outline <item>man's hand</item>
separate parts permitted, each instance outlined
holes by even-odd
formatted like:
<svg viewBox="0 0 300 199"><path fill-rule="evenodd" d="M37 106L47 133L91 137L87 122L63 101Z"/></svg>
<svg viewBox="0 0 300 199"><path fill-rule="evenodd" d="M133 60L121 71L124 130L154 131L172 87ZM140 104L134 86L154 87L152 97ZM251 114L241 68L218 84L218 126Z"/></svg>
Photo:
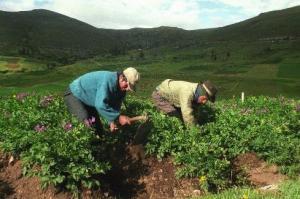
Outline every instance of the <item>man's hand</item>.
<svg viewBox="0 0 300 199"><path fill-rule="evenodd" d="M113 122L111 122L110 125L110 131L112 132L116 132L114 131L118 130L117 125Z"/></svg>
<svg viewBox="0 0 300 199"><path fill-rule="evenodd" d="M120 125L124 126L124 125L128 124L129 126L131 124L130 119L129 117L124 115L120 115L119 117L119 121Z"/></svg>

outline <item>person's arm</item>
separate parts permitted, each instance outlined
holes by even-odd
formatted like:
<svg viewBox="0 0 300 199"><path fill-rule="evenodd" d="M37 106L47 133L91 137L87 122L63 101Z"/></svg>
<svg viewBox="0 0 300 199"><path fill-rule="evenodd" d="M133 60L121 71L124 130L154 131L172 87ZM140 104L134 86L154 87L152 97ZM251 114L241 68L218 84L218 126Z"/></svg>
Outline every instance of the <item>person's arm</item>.
<svg viewBox="0 0 300 199"><path fill-rule="evenodd" d="M113 92L112 88L110 88L108 80L107 82L103 82L100 87L98 87L96 95L95 104L95 106L99 114L103 117L110 123L111 123L118 119L118 118L120 114L120 109L117 107L112 106L111 102L110 101L112 97L112 92Z"/></svg>
<svg viewBox="0 0 300 199"><path fill-rule="evenodd" d="M111 88L108 82L105 82L98 88L96 96L96 103L95 101L96 108L99 114L106 119L109 123L111 132L115 132L118 128L116 122L117 119L120 125L121 123L122 127L123 125L130 124L130 122L129 117L128 117L124 115L120 115L120 111L122 103L122 99L123 100L125 96L112 100L116 100L118 101L111 102L112 99L111 99L113 92L118 92Z"/></svg>
<svg viewBox="0 0 300 199"><path fill-rule="evenodd" d="M119 115L119 119L118 121L121 126L123 126L129 124L129 125L131 124L130 119L128 116L124 115ZM122 101L123 103L126 95L126 93L121 93L120 96L120 100L115 102L117 103L114 104L116 110L118 110L120 112L122 104Z"/></svg>
<svg viewBox="0 0 300 199"><path fill-rule="evenodd" d="M119 121L120 125L122 125L123 126L128 124L129 126L131 123L130 118L128 116L124 115L120 115L119 117Z"/></svg>
<svg viewBox="0 0 300 199"><path fill-rule="evenodd" d="M192 95L190 96L185 93L181 93L180 96L180 103L182 115L184 122L188 125L192 125L196 124L196 121L194 116L193 113L192 103L193 97Z"/></svg>

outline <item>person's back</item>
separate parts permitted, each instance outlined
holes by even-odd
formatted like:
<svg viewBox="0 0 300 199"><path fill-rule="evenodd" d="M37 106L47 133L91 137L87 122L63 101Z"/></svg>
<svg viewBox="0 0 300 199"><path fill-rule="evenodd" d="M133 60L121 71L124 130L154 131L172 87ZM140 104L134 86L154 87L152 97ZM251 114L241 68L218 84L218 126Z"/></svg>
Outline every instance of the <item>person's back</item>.
<svg viewBox="0 0 300 199"><path fill-rule="evenodd" d="M95 106L96 108L96 97L99 91L101 92L118 93L122 99L122 97L124 97L125 92L121 93L117 88L118 78L117 72L103 71L97 71L93 72L87 73L74 80L70 85L70 89L73 94L79 99L86 104L90 106Z"/></svg>
<svg viewBox="0 0 300 199"><path fill-rule="evenodd" d="M161 84L157 86L155 91L152 93L152 97L153 101L157 108L169 115L178 117L178 115L182 116L183 121L187 124L196 124L196 119L193 114L193 105L199 104L205 104L209 100L214 103L217 90L216 88L209 80L199 84L185 81L180 81L169 79L165 79ZM180 108L181 114L179 112L178 108Z"/></svg>
<svg viewBox="0 0 300 199"><path fill-rule="evenodd" d="M181 107L182 102L186 102L192 100L194 94L197 88L198 84L185 81L178 81L170 79L165 79L157 88L157 90L162 97L166 99L170 102L177 107Z"/></svg>

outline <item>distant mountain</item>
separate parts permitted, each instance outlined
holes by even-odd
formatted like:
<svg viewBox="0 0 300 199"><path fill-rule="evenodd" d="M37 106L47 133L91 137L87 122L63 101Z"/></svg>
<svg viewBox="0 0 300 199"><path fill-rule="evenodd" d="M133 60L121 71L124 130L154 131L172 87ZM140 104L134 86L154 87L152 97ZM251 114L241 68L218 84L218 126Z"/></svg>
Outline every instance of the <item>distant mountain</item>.
<svg viewBox="0 0 300 199"><path fill-rule="evenodd" d="M71 59L79 59L105 53L117 54L121 54L130 49L147 48L151 48L165 46L183 46L199 42L238 41L243 41L276 39L295 39L300 38L300 6L291 8L264 13L256 17L224 27L210 29L190 30L190 31L174 27L142 28L136 28L125 30L100 29L61 14L46 10L38 10L15 12L10 12L0 11L0 54L23 55L40 58L59 59L66 58Z"/></svg>
<svg viewBox="0 0 300 199"><path fill-rule="evenodd" d="M70 54L82 57L90 56L99 53L107 51L107 46L109 46L116 40L106 30L102 30L72 18L47 10L34 10L32 11L8 12L0 11L0 52L6 52L10 54L23 54L31 56L38 56L40 55L45 56L49 55Z"/></svg>
<svg viewBox="0 0 300 199"><path fill-rule="evenodd" d="M207 37L211 39L224 40L258 40L270 38L289 37L291 38L300 37L300 6L296 6L298 7L294 7L282 10L268 12L266 13L262 13L256 17L237 23L213 30Z"/></svg>
<svg viewBox="0 0 300 199"><path fill-rule="evenodd" d="M179 44L183 45L198 42L234 41L242 41L261 40L273 38L286 38L290 39L295 38L300 38L300 6L296 7L263 13L256 17L237 23L223 27L210 29L190 30L191 31L173 27L163 27L144 29L146 28L137 28L126 30L116 30L111 33L115 37L119 38L130 46L137 48L139 46L143 48L155 47L165 45L172 45L174 46Z"/></svg>

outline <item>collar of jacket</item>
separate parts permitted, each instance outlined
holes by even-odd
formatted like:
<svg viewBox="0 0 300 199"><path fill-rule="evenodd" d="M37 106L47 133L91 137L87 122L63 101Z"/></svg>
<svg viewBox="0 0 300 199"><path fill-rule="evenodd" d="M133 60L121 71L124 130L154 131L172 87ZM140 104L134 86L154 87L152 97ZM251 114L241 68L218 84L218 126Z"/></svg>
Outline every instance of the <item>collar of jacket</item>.
<svg viewBox="0 0 300 199"><path fill-rule="evenodd" d="M202 92L201 86L199 83L198 85L195 92L194 97L194 102L197 103L198 101L198 99Z"/></svg>
<svg viewBox="0 0 300 199"><path fill-rule="evenodd" d="M126 91L122 91L119 84L119 79L120 75L123 75L123 72L117 72L117 82L116 83L118 92L122 94L122 95L126 95Z"/></svg>
<svg viewBox="0 0 300 199"><path fill-rule="evenodd" d="M116 84L119 92L120 91L121 91L120 87L119 82L120 75L124 74L121 72L117 72L117 84Z"/></svg>

